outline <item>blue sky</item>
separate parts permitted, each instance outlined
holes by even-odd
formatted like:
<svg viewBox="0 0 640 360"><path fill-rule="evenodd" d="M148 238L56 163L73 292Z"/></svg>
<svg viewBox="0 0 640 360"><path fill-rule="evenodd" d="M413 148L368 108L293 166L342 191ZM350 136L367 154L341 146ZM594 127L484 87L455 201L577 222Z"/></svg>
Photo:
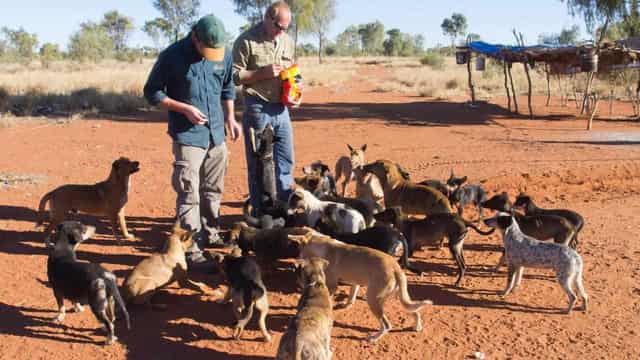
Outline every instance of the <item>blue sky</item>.
<svg viewBox="0 0 640 360"><path fill-rule="evenodd" d="M449 17L454 12L460 12L468 18L469 31L480 34L485 41L500 43L513 43L514 39L510 29L515 28L524 35L526 44L536 43L539 33L559 32L562 28L577 24L582 30L582 37L586 37L582 20L569 15L565 3L558 0L515 1L499 0L466 0L444 1L422 0L337 0L336 18L331 25L330 35L332 39L349 25L380 20L387 29L396 27L404 32L423 35L427 46L438 44L448 44L449 40L441 32L440 25L445 17ZM70 36L83 21L91 20L98 21L106 11L115 9L133 18L137 29L130 41L130 45L151 45L151 41L140 29L145 22L159 15L149 0L23 0L14 1L2 0L3 4L0 13L0 25L12 28L22 27L28 31L37 34L40 42L53 42L65 47ZM239 27L245 23L244 19L234 13L232 0L202 0L202 14L213 13L223 19L228 32L236 35ZM307 37L306 41L315 42L315 38Z"/></svg>

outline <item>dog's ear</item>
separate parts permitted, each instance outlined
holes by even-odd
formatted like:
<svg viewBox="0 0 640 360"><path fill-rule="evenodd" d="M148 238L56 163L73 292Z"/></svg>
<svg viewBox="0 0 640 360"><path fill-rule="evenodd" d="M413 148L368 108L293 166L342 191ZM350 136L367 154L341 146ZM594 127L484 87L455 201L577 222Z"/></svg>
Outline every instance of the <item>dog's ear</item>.
<svg viewBox="0 0 640 360"><path fill-rule="evenodd" d="M367 144L365 144L361 147L361 151L364 152L365 152L367 148Z"/></svg>
<svg viewBox="0 0 640 360"><path fill-rule="evenodd" d="M311 175L315 173L314 172L310 166L305 166L302 168L303 174L307 175Z"/></svg>
<svg viewBox="0 0 640 360"><path fill-rule="evenodd" d="M351 145L347 144L347 146L350 152L353 152L354 150Z"/></svg>
<svg viewBox="0 0 640 360"><path fill-rule="evenodd" d="M87 240L95 235L96 228L93 226L87 225L83 225L82 236L82 241L86 241Z"/></svg>
<svg viewBox="0 0 640 360"><path fill-rule="evenodd" d="M462 176L464 177L460 178L460 183L462 184L466 182L467 182L468 178L467 176Z"/></svg>

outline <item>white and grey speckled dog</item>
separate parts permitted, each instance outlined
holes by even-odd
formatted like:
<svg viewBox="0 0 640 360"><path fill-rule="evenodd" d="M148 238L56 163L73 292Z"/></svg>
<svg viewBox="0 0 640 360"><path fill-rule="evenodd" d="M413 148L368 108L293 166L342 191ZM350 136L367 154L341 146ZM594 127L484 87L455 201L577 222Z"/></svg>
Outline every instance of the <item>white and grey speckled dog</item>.
<svg viewBox="0 0 640 360"><path fill-rule="evenodd" d="M484 221L487 226L496 227L502 231L505 250L505 256L509 271L509 279L503 296L507 295L521 283L524 267L550 268L555 270L558 282L566 293L569 299L567 314L571 312L577 299L572 287L575 285L583 302L583 310L587 312L588 297L584 289L582 281L583 262L581 257L575 250L563 245L552 243L542 242L524 234L511 214L500 213L494 217Z"/></svg>

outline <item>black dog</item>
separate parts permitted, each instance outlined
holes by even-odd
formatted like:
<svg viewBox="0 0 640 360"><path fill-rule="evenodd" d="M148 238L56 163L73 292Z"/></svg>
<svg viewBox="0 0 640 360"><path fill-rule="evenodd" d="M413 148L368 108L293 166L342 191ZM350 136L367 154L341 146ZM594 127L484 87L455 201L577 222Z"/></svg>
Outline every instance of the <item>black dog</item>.
<svg viewBox="0 0 640 360"><path fill-rule="evenodd" d="M316 188L317 190L313 192L314 196L320 198L325 195L337 196L336 182L334 177L331 172L330 168L325 164L320 161L316 161L309 166L303 168L303 173L306 175L317 175L320 177L320 181Z"/></svg>
<svg viewBox="0 0 640 360"><path fill-rule="evenodd" d="M67 221L58 225L53 236L54 246L50 253L47 264L48 279L52 286L59 310L55 322L62 323L65 317L64 298L74 302L76 311L83 311L82 304L89 304L93 313L99 321L103 323L108 332L106 344L110 344L117 340L114 329L115 313L115 302L117 302L125 317L128 330L130 326L129 315L118 289L115 275L97 264L79 262L76 257L75 250L79 244L93 235L95 228L84 225L76 221Z"/></svg>
<svg viewBox="0 0 640 360"><path fill-rule="evenodd" d="M468 204L473 204L478 208L480 220L483 220L483 208L481 205L487 198L486 192L480 184L475 184L463 185L467 180L467 175L459 178L455 177L452 170L450 178L447 181L447 185L452 189L449 196L450 204L456 204L457 206L458 215L462 216L464 207Z"/></svg>
<svg viewBox="0 0 640 360"><path fill-rule="evenodd" d="M431 187L439 191L449 199L451 194L450 187L448 186L444 183L438 180L432 179L427 179L417 184Z"/></svg>
<svg viewBox="0 0 640 360"><path fill-rule="evenodd" d="M529 216L540 215L551 215L563 217L573 225L575 229L575 234L569 245L571 248L576 249L578 242L578 234L584 225L584 219L581 215L574 211L566 209L543 209L536 206L531 197L524 193L520 193L516 198L516 199L512 207L524 209L525 214Z"/></svg>

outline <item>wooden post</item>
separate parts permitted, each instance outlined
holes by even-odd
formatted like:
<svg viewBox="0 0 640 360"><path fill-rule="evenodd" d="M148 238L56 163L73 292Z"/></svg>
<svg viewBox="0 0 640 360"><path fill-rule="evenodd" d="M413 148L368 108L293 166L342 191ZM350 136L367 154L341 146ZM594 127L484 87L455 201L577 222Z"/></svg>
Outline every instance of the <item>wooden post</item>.
<svg viewBox="0 0 640 360"><path fill-rule="evenodd" d="M611 118L613 115L613 108L614 94L614 90L613 85L611 89L610 88L609 103L609 114Z"/></svg>
<svg viewBox="0 0 640 360"><path fill-rule="evenodd" d="M530 119L533 119L532 102L532 89L531 76L530 78L528 59L525 59L525 61L523 64L528 83L528 107L529 111Z"/></svg>
<svg viewBox="0 0 640 360"><path fill-rule="evenodd" d="M508 68L508 74L511 86L512 93L514 102L515 113L517 114L519 113L518 106L517 98L517 94L515 90L513 79L511 71L511 67L512 63L510 62L509 61Z"/></svg>
<svg viewBox="0 0 640 360"><path fill-rule="evenodd" d="M587 81L582 103L581 108L580 115L584 114L585 110L587 109L589 100L588 98L590 95L592 84L594 77L595 72L589 72L587 79Z"/></svg>
<svg viewBox="0 0 640 360"><path fill-rule="evenodd" d="M507 63L505 59L503 62L504 81L504 85L507 97L508 103L508 111L511 112L511 98L508 83L507 67Z"/></svg>
<svg viewBox="0 0 640 360"><path fill-rule="evenodd" d="M475 92L472 76L471 62L472 56L472 52L469 50L467 58L468 81L468 85L470 90L471 96L471 104L474 105L476 101Z"/></svg>
<svg viewBox="0 0 640 360"><path fill-rule="evenodd" d="M593 96L593 106L591 114L590 114L587 126L587 130L591 130L592 128L592 123L597 111L597 109L599 102L598 96L599 95L595 94Z"/></svg>
<svg viewBox="0 0 640 360"><path fill-rule="evenodd" d="M547 96L546 105L547 107L550 106L551 93L550 80L550 71L549 64L545 62L545 66L544 70L546 75L547 85Z"/></svg>

